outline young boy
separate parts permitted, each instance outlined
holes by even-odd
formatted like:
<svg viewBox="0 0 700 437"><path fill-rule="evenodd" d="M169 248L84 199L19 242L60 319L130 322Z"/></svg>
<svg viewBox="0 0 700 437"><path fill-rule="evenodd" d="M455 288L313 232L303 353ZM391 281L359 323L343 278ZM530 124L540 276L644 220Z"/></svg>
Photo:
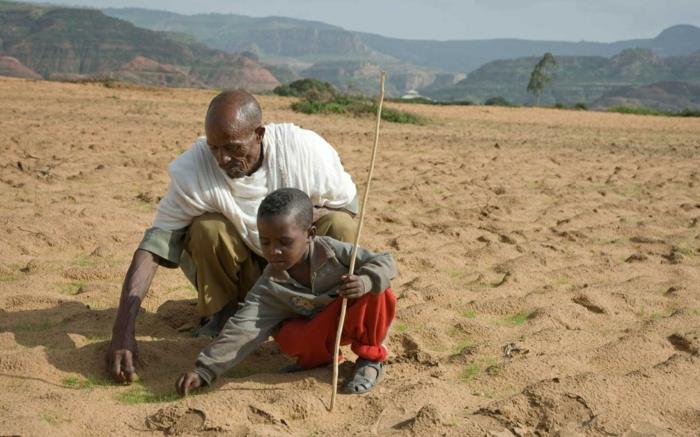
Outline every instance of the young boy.
<svg viewBox="0 0 700 437"><path fill-rule="evenodd" d="M387 352L383 342L395 314L396 299L389 287L395 272L395 263L388 253L375 254L358 247L355 274L348 275L352 245L326 237L316 237L313 222L313 206L308 196L300 190L287 188L272 192L264 199L258 210L257 223L263 254L268 263L262 275L247 295L242 307L227 321L217 339L200 353L194 371L182 374L176 382L177 392L184 397L190 390L209 384L226 371L239 363L272 334L282 351L297 358L297 368L309 369L332 362L342 296L349 299L341 344L349 344L358 356L353 377L344 387L347 393L363 393L371 390L381 377Z"/></svg>

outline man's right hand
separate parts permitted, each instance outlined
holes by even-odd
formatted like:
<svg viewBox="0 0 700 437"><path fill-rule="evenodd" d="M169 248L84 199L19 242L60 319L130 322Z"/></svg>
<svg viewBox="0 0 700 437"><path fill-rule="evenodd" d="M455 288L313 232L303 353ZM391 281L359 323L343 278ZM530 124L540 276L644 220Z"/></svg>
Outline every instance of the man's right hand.
<svg viewBox="0 0 700 437"><path fill-rule="evenodd" d="M142 301L145 296L158 267L157 256L145 250L137 249L134 255L125 278L117 314L112 332L112 339L106 357L107 370L113 379L119 382L130 384L135 380L136 376L134 365L139 363L137 344L135 337L135 321Z"/></svg>
<svg viewBox="0 0 700 437"><path fill-rule="evenodd" d="M127 384L131 384L137 377L134 365L139 360L136 339L131 339L117 344L112 342L106 356L107 366L107 370L115 381Z"/></svg>

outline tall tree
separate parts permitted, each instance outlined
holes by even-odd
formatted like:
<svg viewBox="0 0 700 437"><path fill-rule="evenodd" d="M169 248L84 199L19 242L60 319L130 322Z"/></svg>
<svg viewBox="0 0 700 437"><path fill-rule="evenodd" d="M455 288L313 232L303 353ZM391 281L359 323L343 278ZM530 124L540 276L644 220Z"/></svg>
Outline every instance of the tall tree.
<svg viewBox="0 0 700 437"><path fill-rule="evenodd" d="M551 69L555 67L557 63L554 57L551 53L547 52L536 65L531 73L530 80L527 87L527 92L534 94L536 98L536 106L538 106L541 94L544 90L546 84L552 80L552 73Z"/></svg>

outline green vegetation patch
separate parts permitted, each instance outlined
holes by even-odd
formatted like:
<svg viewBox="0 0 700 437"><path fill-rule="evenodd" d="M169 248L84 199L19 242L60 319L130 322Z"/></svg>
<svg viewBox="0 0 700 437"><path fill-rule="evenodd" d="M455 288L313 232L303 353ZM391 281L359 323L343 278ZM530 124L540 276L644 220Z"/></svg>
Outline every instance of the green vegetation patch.
<svg viewBox="0 0 700 437"><path fill-rule="evenodd" d="M40 415L42 419L52 426L59 425L60 421L59 417L55 414L50 412L42 412Z"/></svg>
<svg viewBox="0 0 700 437"><path fill-rule="evenodd" d="M355 116L375 115L377 111L377 103L365 98L343 95L334 98L328 101L310 99L306 99L293 103L291 107L294 111L309 114L347 114ZM383 108L381 119L389 122L409 124L424 124L427 122L424 118L412 113L389 108Z"/></svg>
<svg viewBox="0 0 700 437"><path fill-rule="evenodd" d="M114 386L118 384L109 380L104 379L100 379L93 377L82 378L76 377L70 377L63 379L62 383L66 388L77 389L91 389L95 387L99 387Z"/></svg>
<svg viewBox="0 0 700 437"><path fill-rule="evenodd" d="M402 322L399 322L394 324L395 329L397 333L404 333L408 331L408 326L407 324Z"/></svg>
<svg viewBox="0 0 700 437"><path fill-rule="evenodd" d="M493 377L501 375L503 367L495 357L482 356L471 362L465 369L460 376L461 381L469 381L481 374L485 374Z"/></svg>
<svg viewBox="0 0 700 437"><path fill-rule="evenodd" d="M476 318L477 314L476 311L472 310L465 310L462 314L465 318L472 319Z"/></svg>
<svg viewBox="0 0 700 437"><path fill-rule="evenodd" d="M290 105L294 111L309 114L347 114L355 116L362 116L376 114L378 108L377 103L365 97L348 95L339 93L330 83L314 79L301 79L288 84L275 88L274 93L283 96L293 96L303 99ZM383 108L382 115L383 120L397 123L420 124L426 123L424 119L412 113L389 108Z"/></svg>
<svg viewBox="0 0 700 437"><path fill-rule="evenodd" d="M659 320L670 317L678 310L675 306L671 306L662 310L649 313L646 309L642 308L636 312L637 317L646 320Z"/></svg>
<svg viewBox="0 0 700 437"><path fill-rule="evenodd" d="M63 293L71 295L77 295L81 289L82 288L84 287L84 283L82 282L77 281L73 281L68 283L62 284L61 288Z"/></svg>
<svg viewBox="0 0 700 437"><path fill-rule="evenodd" d="M320 101L329 101L334 99L339 95L331 83L311 78L307 78L305 79L297 80L286 85L282 85L275 88L272 92L278 95L285 96L298 97L311 100Z"/></svg>
<svg viewBox="0 0 700 437"><path fill-rule="evenodd" d="M465 338L458 342L456 346L454 347L453 352L454 355L459 355L466 351L467 350L474 347L474 343L471 339L467 338Z"/></svg>
<svg viewBox="0 0 700 437"><path fill-rule="evenodd" d="M661 111L648 108L628 106L616 106L608 109L608 112L627 114L657 116L696 117L700 117L700 111L698 110L684 109L683 111L679 112Z"/></svg>
<svg viewBox="0 0 700 437"><path fill-rule="evenodd" d="M564 103L558 102L553 105L554 110L555 109L577 110L582 110L584 111L589 109L587 104L582 102L576 103L573 105L569 106Z"/></svg>
<svg viewBox="0 0 700 437"><path fill-rule="evenodd" d="M85 338L86 342L91 344L94 343L99 343L103 342L108 341L111 339L110 335L86 335Z"/></svg>
<svg viewBox="0 0 700 437"><path fill-rule="evenodd" d="M8 283L16 281L20 278L20 275L15 273L0 273L0 283Z"/></svg>
<svg viewBox="0 0 700 437"><path fill-rule="evenodd" d="M389 98L385 100L396 103L409 104L422 104L438 106L471 106L476 104L471 100L458 100L438 101L423 97L417 97L413 98Z"/></svg>
<svg viewBox="0 0 700 437"><path fill-rule="evenodd" d="M492 97L485 100L484 105L489 106L514 107L515 105L503 97L499 96L495 96L497 97Z"/></svg>
<svg viewBox="0 0 700 437"><path fill-rule="evenodd" d="M524 324L527 320L529 316L527 312L522 311L514 315L509 316L501 320L501 324L508 326L520 326Z"/></svg>
<svg viewBox="0 0 700 437"><path fill-rule="evenodd" d="M470 364L469 364L462 374L461 375L461 379L464 381L468 381L472 379L480 373L481 369L478 363L474 362Z"/></svg>
<svg viewBox="0 0 700 437"><path fill-rule="evenodd" d="M134 405L152 403L174 402L180 399L180 397L177 393L157 394L140 385L136 385L131 388L117 395L117 400L122 403L128 405Z"/></svg>

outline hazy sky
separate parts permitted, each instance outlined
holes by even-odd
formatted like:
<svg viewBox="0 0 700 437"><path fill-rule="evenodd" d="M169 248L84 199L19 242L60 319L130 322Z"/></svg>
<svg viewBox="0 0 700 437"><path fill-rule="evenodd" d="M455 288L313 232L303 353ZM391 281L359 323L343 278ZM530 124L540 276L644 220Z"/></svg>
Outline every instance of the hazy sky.
<svg viewBox="0 0 700 437"><path fill-rule="evenodd" d="M351 30L363 31L402 38L425 39L463 39L508 38L561 40L611 41L625 39L654 37L663 29L675 24L692 24L700 27L700 0L293 0L153 0L147 1L125 0L47 0L52 3L99 7L138 7L165 10L186 14L215 12L259 16L274 15L321 21Z"/></svg>

